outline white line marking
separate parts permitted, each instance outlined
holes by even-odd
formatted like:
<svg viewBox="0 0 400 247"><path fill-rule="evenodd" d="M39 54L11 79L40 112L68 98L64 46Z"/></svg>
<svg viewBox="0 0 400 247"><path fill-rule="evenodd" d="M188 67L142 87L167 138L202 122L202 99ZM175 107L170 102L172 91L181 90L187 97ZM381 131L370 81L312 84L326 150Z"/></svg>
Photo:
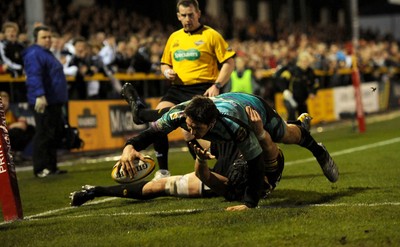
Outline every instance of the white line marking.
<svg viewBox="0 0 400 247"><path fill-rule="evenodd" d="M65 207L59 209L51 210L41 213L29 216L24 217L24 219L28 219L28 220L33 218L37 218L50 215L56 213L64 211L71 210L77 207ZM113 197L109 198L107 198L86 203L86 205L91 205L98 204L114 200L119 198Z"/></svg>
<svg viewBox="0 0 400 247"><path fill-rule="evenodd" d="M331 156L339 156L359 151L362 151L374 148L388 145L400 142L400 137L396 138L395 138L370 144L365 145L357 147L346 149L339 151L331 153L330 152ZM308 162L313 161L316 159L313 157L309 158L297 160L293 161L285 162L285 166L287 165L291 165Z"/></svg>
<svg viewBox="0 0 400 247"><path fill-rule="evenodd" d="M78 207L63 207L65 208L54 209L56 210L51 210L36 214L28 216L24 216L24 220L33 220L37 218L41 218L42 217L47 216L61 212L65 211L72 210L76 209ZM92 205L99 204L114 200L119 199L121 198L114 197L110 197L108 198L102 199L89 202L84 205ZM12 221L8 222L0 222L0 226L5 224L12 223Z"/></svg>

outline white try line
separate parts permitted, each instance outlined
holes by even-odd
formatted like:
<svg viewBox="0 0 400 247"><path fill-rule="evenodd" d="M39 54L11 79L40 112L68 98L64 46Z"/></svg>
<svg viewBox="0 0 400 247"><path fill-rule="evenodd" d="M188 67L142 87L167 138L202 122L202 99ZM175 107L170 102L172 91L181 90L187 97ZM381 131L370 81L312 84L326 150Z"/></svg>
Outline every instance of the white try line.
<svg viewBox="0 0 400 247"><path fill-rule="evenodd" d="M365 145L357 147L342 150L331 153L330 154L330 155L335 157L352 153L360 151L363 151L383 146L389 145L400 142L400 137L396 137L398 138L395 138L370 144ZM309 158L297 160L293 161L285 162L285 166L287 165L291 165L308 162L313 161L316 159L313 157Z"/></svg>

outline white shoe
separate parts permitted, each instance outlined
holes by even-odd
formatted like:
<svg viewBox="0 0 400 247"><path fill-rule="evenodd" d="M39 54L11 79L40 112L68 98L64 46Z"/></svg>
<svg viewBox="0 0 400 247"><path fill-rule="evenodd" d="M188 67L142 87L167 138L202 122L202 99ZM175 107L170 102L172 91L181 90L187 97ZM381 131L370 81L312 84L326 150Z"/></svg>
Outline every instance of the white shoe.
<svg viewBox="0 0 400 247"><path fill-rule="evenodd" d="M34 175L37 177L40 178L44 178L50 175L51 173L52 172L48 169L46 168L44 169L40 172Z"/></svg>
<svg viewBox="0 0 400 247"><path fill-rule="evenodd" d="M159 180L159 179L167 177L170 177L171 175L169 171L164 169L161 169L159 170L155 173L154 179L153 177L152 181L154 181Z"/></svg>

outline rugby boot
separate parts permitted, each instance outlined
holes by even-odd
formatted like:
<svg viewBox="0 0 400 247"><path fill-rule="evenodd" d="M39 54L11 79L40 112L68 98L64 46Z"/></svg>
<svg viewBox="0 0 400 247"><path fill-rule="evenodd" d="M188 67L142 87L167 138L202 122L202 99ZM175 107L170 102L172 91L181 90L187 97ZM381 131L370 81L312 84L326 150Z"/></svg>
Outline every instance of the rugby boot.
<svg viewBox="0 0 400 247"><path fill-rule="evenodd" d="M95 198L94 193L95 186L89 185L84 185L83 187L82 185L82 190L70 193L70 197L69 197L71 200L70 205L75 207L80 206L87 202L87 201L92 200Z"/></svg>
<svg viewBox="0 0 400 247"><path fill-rule="evenodd" d="M300 120L300 125L305 129L308 131L310 131L311 126L311 122L312 118L308 113L302 113L297 119L299 122Z"/></svg>
<svg viewBox="0 0 400 247"><path fill-rule="evenodd" d="M123 85L121 92L121 96L126 100L129 105L131 109L133 121L136 124L144 124L144 122L139 118L138 113L139 109L146 108L146 105L137 92L131 83L128 82Z"/></svg>
<svg viewBox="0 0 400 247"><path fill-rule="evenodd" d="M318 143L318 145L322 147L324 149L324 153L318 157L316 157L317 160L324 174L329 181L333 183L337 181L339 177L338 167L337 166L328 152L326 148L322 143Z"/></svg>

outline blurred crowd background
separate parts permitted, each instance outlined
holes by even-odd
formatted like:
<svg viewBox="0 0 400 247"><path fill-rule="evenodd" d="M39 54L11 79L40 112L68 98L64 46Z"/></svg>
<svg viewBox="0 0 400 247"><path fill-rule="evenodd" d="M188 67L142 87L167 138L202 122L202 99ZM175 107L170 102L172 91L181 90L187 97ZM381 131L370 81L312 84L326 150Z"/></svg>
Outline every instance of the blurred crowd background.
<svg viewBox="0 0 400 247"><path fill-rule="evenodd" d="M134 74L139 72L160 74L159 63L163 48L169 35L180 27L174 12L174 1L168 1L172 8L168 10L171 21L167 22L123 6L123 0L118 4L111 1L96 1L95 5L87 6L77 5L70 1L44 0L45 18L44 23L53 29L53 45L51 49L64 65L66 75L73 76L77 82L84 82L85 76L102 73L112 79L116 73ZM306 51L311 54L311 67L317 72L320 88L327 88L351 84L351 75L339 71L351 67L352 63L351 55L353 51L352 47L350 27L336 23L316 24L293 21L289 27L283 18L273 22L252 20L251 18L230 20L226 16L212 17L203 12L202 23L217 29L228 41L237 54L245 63L245 67L251 69L258 86L255 93L271 100L276 90L273 79L273 72L283 66L290 64L294 64L299 53ZM382 76L398 77L397 71L400 61L398 42L391 34L382 33L378 30L360 30L359 45L356 54L357 64L360 69L362 81L380 80ZM1 21L3 27L0 34L3 48L7 42L17 42L10 58L12 63L2 56L0 69L0 73L9 74L15 77L23 75L23 68L13 65L22 63L21 56L17 54L32 43L25 18L24 0L0 1ZM71 89L71 99L101 98L114 97L102 83L91 81L85 92ZM7 34L5 29L8 25L17 25L17 31L13 34ZM160 1L159 8L165 6L165 1ZM16 100L23 100L23 94L21 94ZM11 53L3 50L2 55Z"/></svg>

